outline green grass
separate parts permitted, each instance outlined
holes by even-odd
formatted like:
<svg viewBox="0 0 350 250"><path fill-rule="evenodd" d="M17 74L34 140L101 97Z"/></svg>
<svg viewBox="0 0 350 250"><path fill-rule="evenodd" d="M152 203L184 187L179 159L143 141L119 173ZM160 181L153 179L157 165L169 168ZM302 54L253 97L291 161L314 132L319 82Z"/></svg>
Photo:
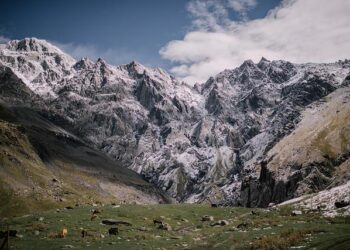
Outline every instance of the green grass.
<svg viewBox="0 0 350 250"><path fill-rule="evenodd" d="M9 224L11 229L16 229L22 237L11 239L11 246L15 249L64 249L73 246L77 249L183 249L187 247L191 249L286 249L291 246L305 246L299 249L348 249L350 238L350 218L327 219L316 213L297 216L291 216L288 207L273 211L261 209L253 209L259 214L255 215L251 214L252 209L244 208L212 208L207 205L181 204L177 205L122 205L117 208L108 205L98 208L103 211L97 218L91 220L91 210L97 207L81 207L68 210L40 212L26 216L1 221L2 230ZM132 226L119 226L119 236L108 236L108 230L111 226L101 225L101 220L108 218L130 222ZM224 226L212 227L210 222L201 222L202 215L212 215L215 221L223 219L228 221L230 225ZM172 231L166 231L159 229L153 223L153 219L160 219L171 225ZM67 238L59 238L55 237L65 227L68 231ZM81 233L82 229L86 229L90 236L82 238ZM246 222L246 226L238 227L242 222ZM339 246L342 248L330 248ZM35 235L36 230L39 234Z"/></svg>
<svg viewBox="0 0 350 250"><path fill-rule="evenodd" d="M24 198L14 194L12 190L8 189L1 185L1 180L0 182L0 218L5 217L11 217L20 214L24 214L32 211L53 209L53 208L57 207L57 204L48 200L43 199L38 195L33 193L28 196ZM40 198L40 202L36 201Z"/></svg>

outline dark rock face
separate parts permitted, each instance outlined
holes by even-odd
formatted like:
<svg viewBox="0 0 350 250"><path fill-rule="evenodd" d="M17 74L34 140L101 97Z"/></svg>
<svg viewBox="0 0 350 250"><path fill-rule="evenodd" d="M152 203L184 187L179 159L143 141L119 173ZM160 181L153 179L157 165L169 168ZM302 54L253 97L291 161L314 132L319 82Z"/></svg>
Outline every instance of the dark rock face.
<svg viewBox="0 0 350 250"><path fill-rule="evenodd" d="M279 84L287 81L291 79L291 77L292 77L297 74L297 70L295 66L292 63L283 61L276 62L272 62L272 63L264 58L262 58L260 62L257 65L260 69L266 73L275 83L279 83Z"/></svg>
<svg viewBox="0 0 350 250"><path fill-rule="evenodd" d="M340 201L336 201L334 205L335 205L336 208L341 208L346 207L350 205L350 202L342 200Z"/></svg>
<svg viewBox="0 0 350 250"><path fill-rule="evenodd" d="M331 84L331 79L323 79L317 76L315 76L306 74L304 78L308 79L290 86L287 86L282 89L282 98L288 99L295 105L301 106L305 106L327 95L335 90L337 88Z"/></svg>
<svg viewBox="0 0 350 250"><path fill-rule="evenodd" d="M159 94L157 88L159 89L159 86L158 86L154 83L146 76L144 76L139 82L136 88L134 93L137 98L137 99L143 106L149 110L153 109L155 104L163 100L163 96Z"/></svg>
<svg viewBox="0 0 350 250"><path fill-rule="evenodd" d="M172 100L172 102L176 107L180 113L186 112L187 113L188 113L188 109L186 105L186 103L184 103L175 96Z"/></svg>
<svg viewBox="0 0 350 250"><path fill-rule="evenodd" d="M207 109L209 113L216 115L217 115L221 112L222 108L222 106L220 102L220 98L221 99L217 90L215 89L217 88L213 88L210 92L207 99L206 100L205 108Z"/></svg>
<svg viewBox="0 0 350 250"><path fill-rule="evenodd" d="M160 134L162 137L162 142L165 146L166 142L166 139L169 134L170 134L172 129L170 128L172 127L163 127L160 133Z"/></svg>
<svg viewBox="0 0 350 250"><path fill-rule="evenodd" d="M243 179L241 187L241 199L240 204L246 207L267 207L270 202L271 202L275 185L275 181L272 175L268 170L266 166L266 162L262 162L261 165L260 177L257 179L251 177L247 177ZM281 190L281 184L276 186L279 187L278 192L283 192L283 187ZM282 193L282 197L284 196Z"/></svg>
<svg viewBox="0 0 350 250"><path fill-rule="evenodd" d="M169 123L169 118L168 113L164 111L164 110L157 107L153 107L155 108L152 108L149 114L149 118L154 121L156 125L160 126L167 125L165 124Z"/></svg>
<svg viewBox="0 0 350 250"><path fill-rule="evenodd" d="M3 66L2 67L0 63L0 99L7 103L26 104L30 105L31 103L36 102L40 102L41 98L32 92L17 76L9 67Z"/></svg>
<svg viewBox="0 0 350 250"><path fill-rule="evenodd" d="M305 192L318 192L328 187L332 182L332 176L335 169L343 163L345 159L349 159L349 153L345 152L342 156L335 159L329 158L322 162L315 162L305 166L289 166L290 168L298 170L288 177L287 181L278 180L274 172L269 171L267 164L269 163L265 161L260 162L261 168L259 178L247 177L243 179L241 187L241 197L240 204L247 207L268 207L269 203L273 203L277 204L296 197L304 193L297 193L297 190L305 186Z"/></svg>

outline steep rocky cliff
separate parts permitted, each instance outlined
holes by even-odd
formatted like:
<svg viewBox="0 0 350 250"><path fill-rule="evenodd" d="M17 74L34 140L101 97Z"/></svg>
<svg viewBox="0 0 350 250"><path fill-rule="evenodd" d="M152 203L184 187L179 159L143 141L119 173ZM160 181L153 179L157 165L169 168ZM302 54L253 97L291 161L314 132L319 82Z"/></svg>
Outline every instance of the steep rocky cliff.
<svg viewBox="0 0 350 250"><path fill-rule="evenodd" d="M306 165L299 178L292 171L294 164L278 161L273 152L279 152L278 146L293 135L302 125L305 109L315 113L319 104L335 91L346 92L350 67L349 60L326 64L295 64L284 61L270 61L264 58L256 64L249 60L236 69L223 71L206 82L193 87L176 79L162 70L148 68L136 62L117 66L110 65L101 59L94 62L86 58L76 61L46 41L35 39L25 39L20 41L12 41L0 47L0 62L3 66L1 70L11 69L42 101L30 99L45 118L69 131L86 142L109 155L122 165L139 173L146 179L180 202L219 202L233 205L264 206L273 201L278 202L297 196L306 191L316 191L325 188L336 174L333 170L327 175L328 181L317 183L304 180L311 176L307 173L319 169L306 160L301 163ZM280 177L276 166L285 170L284 178ZM339 152L346 160L348 156L344 147ZM298 149L294 139L287 143ZM323 162L321 168L330 169ZM335 157L329 156L329 162Z"/></svg>

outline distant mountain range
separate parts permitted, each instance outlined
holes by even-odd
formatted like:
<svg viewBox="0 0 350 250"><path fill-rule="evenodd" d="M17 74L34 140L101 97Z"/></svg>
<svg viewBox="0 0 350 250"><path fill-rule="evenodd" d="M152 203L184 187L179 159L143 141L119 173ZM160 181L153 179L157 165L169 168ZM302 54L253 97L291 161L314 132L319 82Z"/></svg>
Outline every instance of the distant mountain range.
<svg viewBox="0 0 350 250"><path fill-rule="evenodd" d="M256 64L249 60L236 69L227 69L203 83L192 86L178 80L161 69L148 68L136 62L117 66L109 65L100 58L95 62L85 58L77 61L46 41L33 38L14 40L0 46L0 98L2 110L1 117L1 141L12 141L9 132L26 141L36 159L26 158L27 164L21 171L34 167L36 161L42 168L36 175L48 172L56 174L65 168L65 162L69 162L70 171L83 171L87 167L95 172L107 171L103 178L117 177L116 185L126 180L123 176L134 176L137 185L131 181L123 184L135 187L134 193L145 192L151 197L142 202L168 200L161 193L179 202L208 202L228 205L257 206L265 207L272 203L279 203L309 193L316 192L347 183L350 179L350 60L324 64L295 64L285 61L270 61L263 58ZM25 185L23 180L13 185L4 176L10 176L14 181L18 177L11 171L26 154L6 143L0 145L3 164L9 167L0 170L1 183L15 189L35 187L35 182ZM98 189L100 194L114 189L113 180L109 180L107 190ZM75 185L77 193L79 184L69 179L70 185ZM142 178L153 185L145 184ZM60 164L55 163L58 156ZM134 170L138 175L126 169ZM99 176L94 176L97 183Z"/></svg>

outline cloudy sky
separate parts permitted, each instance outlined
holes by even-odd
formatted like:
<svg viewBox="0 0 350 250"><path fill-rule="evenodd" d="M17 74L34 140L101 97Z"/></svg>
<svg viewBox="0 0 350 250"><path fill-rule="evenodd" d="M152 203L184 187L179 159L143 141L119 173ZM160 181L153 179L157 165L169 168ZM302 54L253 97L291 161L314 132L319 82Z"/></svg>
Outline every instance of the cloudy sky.
<svg viewBox="0 0 350 250"><path fill-rule="evenodd" d="M350 57L350 0L191 0L110 0L100 1L94 0L78 1L0 0L0 43L10 39L19 39L25 37L36 37L52 41L76 58L87 56L94 59L101 57L114 64L123 63L136 60L147 65L163 67L179 78L191 83L206 81L208 77L228 68L233 68L241 64L244 60L251 59L256 62L261 58L289 60L296 63L309 62L329 62Z"/></svg>

